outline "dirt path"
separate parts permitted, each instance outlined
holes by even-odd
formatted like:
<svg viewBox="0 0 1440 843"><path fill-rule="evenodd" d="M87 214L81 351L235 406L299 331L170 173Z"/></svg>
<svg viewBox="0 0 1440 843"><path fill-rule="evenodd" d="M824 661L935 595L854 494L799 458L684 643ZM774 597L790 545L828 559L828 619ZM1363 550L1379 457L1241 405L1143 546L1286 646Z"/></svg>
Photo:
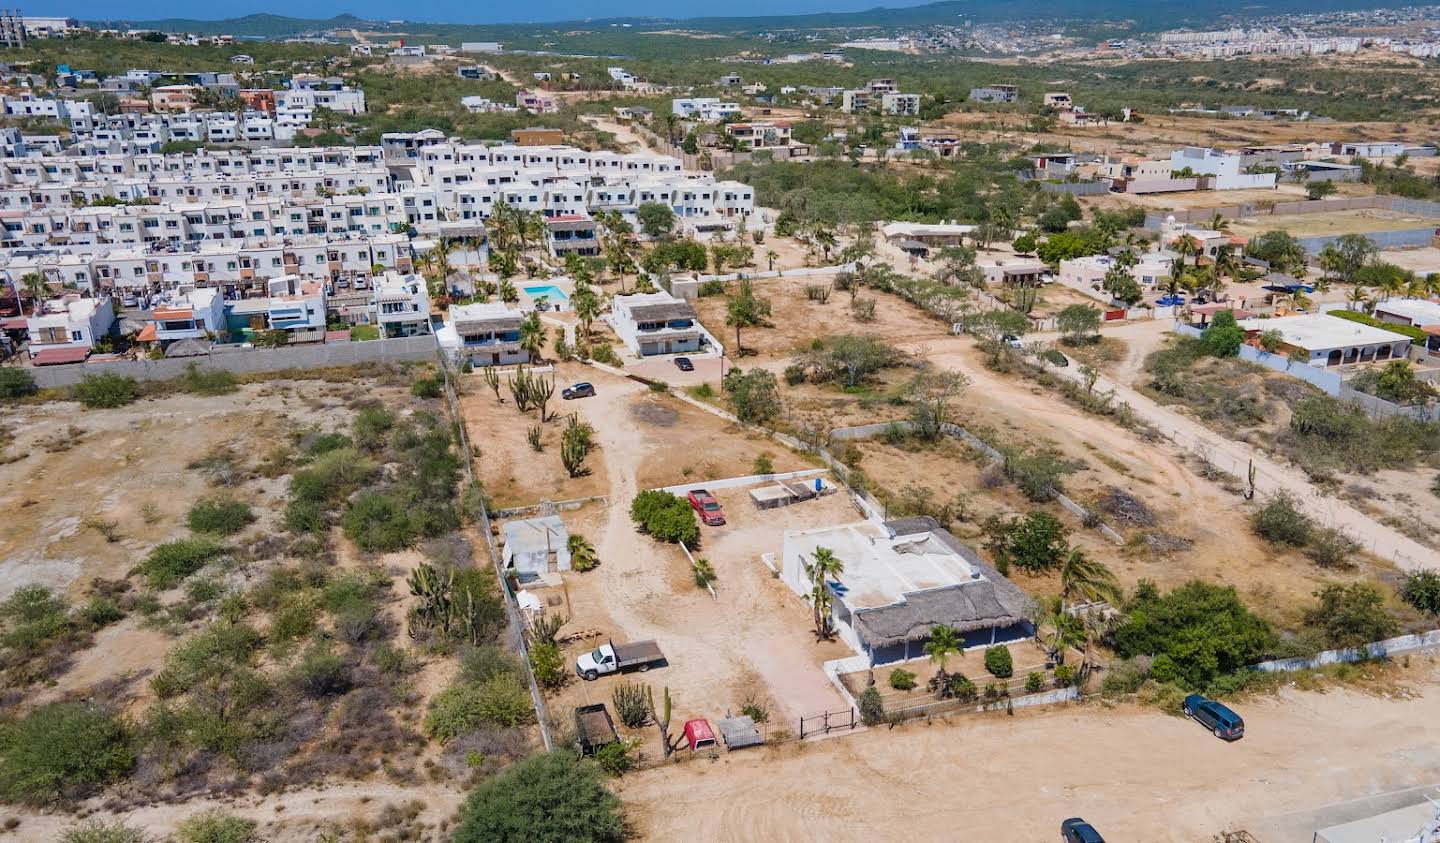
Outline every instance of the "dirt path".
<svg viewBox="0 0 1440 843"><path fill-rule="evenodd" d="M581 118L597 129L615 135L618 141L623 144L635 147L626 151L645 152L653 151L647 139L630 127L605 118L587 115Z"/></svg>
<svg viewBox="0 0 1440 843"><path fill-rule="evenodd" d="M1140 417L1184 450L1202 454L1220 469L1243 479L1252 463L1256 472L1255 486L1259 495L1285 490L1295 494L1306 511L1321 523L1344 531L1369 551L1407 570L1440 567L1440 560L1433 551L1315 486L1301 470L1282 464L1259 450L1211 431L1202 424L1161 405L1127 385L1102 376L1096 383L1096 390L1113 390L1117 400L1127 402ZM1060 376L1079 381L1079 372L1072 368L1055 370Z"/></svg>
<svg viewBox="0 0 1440 843"><path fill-rule="evenodd" d="M310 788L265 797L247 796L232 800L198 799L176 804L154 805L115 815L98 809L90 816L107 821L120 818L156 837L170 834L191 815L214 808L259 822L264 840L315 841L334 839L333 830L354 828L365 822L372 825L387 805L399 807L416 800L423 805L416 820L433 828L448 820L463 802L465 793L440 786L404 786L381 782ZM59 813L39 814L20 813L21 826L4 839L27 843L52 843L78 821L74 814Z"/></svg>
<svg viewBox="0 0 1440 843"><path fill-rule="evenodd" d="M619 790L645 840L867 841L897 838L982 841L1001 843L1055 839L1062 819L1082 815L1110 839L1154 843L1209 840L1221 831L1261 826L1266 818L1372 794L1440 782L1440 672L1429 658L1411 670L1419 692L1399 697L1346 690L1321 693L1286 690L1278 696L1237 705L1247 723L1247 735L1235 744L1217 740L1191 721L1127 703L1111 709L1099 703L900 727L725 755L721 759L653 769L622 779ZM1311 829L1293 829L1301 834L1261 835L1265 843L1309 842Z"/></svg>

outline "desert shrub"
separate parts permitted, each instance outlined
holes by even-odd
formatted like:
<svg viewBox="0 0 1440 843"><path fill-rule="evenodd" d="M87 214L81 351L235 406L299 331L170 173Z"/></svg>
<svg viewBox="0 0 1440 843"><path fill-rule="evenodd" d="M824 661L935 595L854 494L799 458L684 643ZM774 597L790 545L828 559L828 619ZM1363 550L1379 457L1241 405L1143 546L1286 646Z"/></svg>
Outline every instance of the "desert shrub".
<svg viewBox="0 0 1440 843"><path fill-rule="evenodd" d="M756 369L746 372L737 367L728 372L722 382L722 389L725 393L737 418L746 423L761 424L780 415L783 408L777 381L773 373L763 369Z"/></svg>
<svg viewBox="0 0 1440 843"><path fill-rule="evenodd" d="M377 450L384 445L386 434L395 426L395 417L387 410L377 405L361 408L352 422L352 435L358 447L370 451Z"/></svg>
<svg viewBox="0 0 1440 843"><path fill-rule="evenodd" d="M1402 580L1399 587L1399 594L1402 600L1414 608L1432 615L1440 615L1440 573L1429 569L1410 572Z"/></svg>
<svg viewBox="0 0 1440 843"><path fill-rule="evenodd" d="M443 391L442 384L438 378L428 377L418 379L411 385L411 393L416 397L424 399L435 399L440 397Z"/></svg>
<svg viewBox="0 0 1440 843"><path fill-rule="evenodd" d="M113 714L91 705L75 702L59 702L42 705L0 727L0 801L38 805L80 797L120 779L130 771L134 763L126 725Z"/></svg>
<svg viewBox="0 0 1440 843"><path fill-rule="evenodd" d="M979 692L975 683L960 673L954 673L948 677L948 695L961 702L973 702L978 698Z"/></svg>
<svg viewBox="0 0 1440 843"><path fill-rule="evenodd" d="M227 495L222 495L202 499L193 505L187 515L187 525L193 532L210 533L221 535L232 535L257 520L249 504Z"/></svg>
<svg viewBox="0 0 1440 843"><path fill-rule="evenodd" d="M1315 529L1310 517L1299 511L1295 497L1287 491L1281 490L1270 497L1265 504L1251 516L1252 531L1271 543L1299 547L1306 545Z"/></svg>
<svg viewBox="0 0 1440 843"><path fill-rule="evenodd" d="M340 520L343 531L360 549L369 552L390 552L406 548L422 537L440 535L459 527L458 516L454 509L416 507L412 504L408 505L400 496L385 492L376 491L362 493L353 500Z"/></svg>
<svg viewBox="0 0 1440 843"><path fill-rule="evenodd" d="M86 407L92 409L121 407L134 402L140 395L140 386L135 379L111 373L103 373L85 377L73 387L75 398Z"/></svg>
<svg viewBox="0 0 1440 843"><path fill-rule="evenodd" d="M68 828L60 838L60 843L147 843L152 839L144 830L131 826L120 820L109 824L97 819L91 819Z"/></svg>
<svg viewBox="0 0 1440 843"><path fill-rule="evenodd" d="M563 685L568 676L563 658L557 645L551 642L539 642L530 647L531 666L537 682L551 689Z"/></svg>
<svg viewBox="0 0 1440 843"><path fill-rule="evenodd" d="M73 625L66 602L45 586L31 585L20 588L0 605L0 618L5 621L0 643L6 650L7 661L11 658L27 659L38 655L52 643L70 633Z"/></svg>
<svg viewBox="0 0 1440 843"><path fill-rule="evenodd" d="M1202 332L1201 341L1210 355L1217 357L1232 357L1237 355L1245 336L1244 331L1238 325L1232 311L1225 310L1215 314L1210 325Z"/></svg>
<svg viewBox="0 0 1440 843"><path fill-rule="evenodd" d="M1222 675L1237 672L1265 656L1275 646L1275 637L1267 623L1249 611L1240 600L1234 589L1193 580L1162 596L1153 587L1139 591L1129 605L1130 621L1110 633L1110 642L1120 657L1155 656L1154 669L1157 680L1173 678L1192 688L1204 688ZM1162 672L1162 660L1168 664Z"/></svg>
<svg viewBox="0 0 1440 843"><path fill-rule="evenodd" d="M1021 447L1000 448L1003 457L1002 468L1004 475L1030 500L1036 502L1048 501L1061 487L1061 480L1067 474L1075 472L1076 468L1051 449L1032 450Z"/></svg>
<svg viewBox="0 0 1440 843"><path fill-rule="evenodd" d="M699 529L694 511L685 499L667 492L656 490L646 490L639 493L633 501L630 512L632 518L643 531L662 541L681 542L693 546L699 538Z"/></svg>
<svg viewBox="0 0 1440 843"><path fill-rule="evenodd" d="M186 368L184 373L177 379L179 388L186 392L208 396L217 396L237 391L239 384L237 377L228 370L207 368L202 370L197 364L191 363Z"/></svg>
<svg viewBox="0 0 1440 843"><path fill-rule="evenodd" d="M769 722L770 716L769 704L764 697L751 691L741 700L739 706L740 714L749 717L757 724L764 724Z"/></svg>
<svg viewBox="0 0 1440 843"><path fill-rule="evenodd" d="M452 685L436 695L430 704L424 724L425 734L442 743L483 726L515 727L534 721L534 709L530 693L515 674L499 674L479 683L460 682Z"/></svg>
<svg viewBox="0 0 1440 843"><path fill-rule="evenodd" d="M1348 535L1335 528L1317 528L1310 533L1305 551L1306 555L1323 567L1340 567L1350 564L1350 557L1361 549L1360 545Z"/></svg>
<svg viewBox="0 0 1440 843"><path fill-rule="evenodd" d="M876 687L872 686L867 688L861 694L857 700L860 716L863 724L867 726L874 726L885 722L885 711L882 696Z"/></svg>
<svg viewBox="0 0 1440 843"><path fill-rule="evenodd" d="M520 679L523 675L523 668L516 657L500 647L493 645L484 645L466 651L461 659L459 679L464 682L475 683L483 683L496 676L510 676Z"/></svg>
<svg viewBox="0 0 1440 843"><path fill-rule="evenodd" d="M515 763L501 773L482 782L470 794L461 810L453 839L454 843L520 843L544 840L583 840L592 843L620 843L625 837L620 800L604 785L598 766L575 758L571 752L557 751L529 757Z"/></svg>
<svg viewBox="0 0 1440 843"><path fill-rule="evenodd" d="M1112 697L1135 693L1149 677L1154 660L1146 655L1130 659L1114 660L1105 673L1102 685L1102 693Z"/></svg>
<svg viewBox="0 0 1440 843"><path fill-rule="evenodd" d="M36 393L38 389L31 373L25 369L13 367L0 368L0 400L24 397Z"/></svg>
<svg viewBox="0 0 1440 843"><path fill-rule="evenodd" d="M1078 674L1074 666L1066 664L1057 665L1054 671L1054 676L1057 686L1064 687L1071 685L1076 681Z"/></svg>
<svg viewBox="0 0 1440 843"><path fill-rule="evenodd" d="M309 500L297 499L289 502L284 512L284 524L289 531L296 533L319 535L323 534L328 530L329 524L324 507L319 503Z"/></svg>
<svg viewBox="0 0 1440 843"><path fill-rule="evenodd" d="M350 447L338 447L317 457L309 467L295 473L291 478L289 493L291 500L303 500L319 503L340 500L348 496L368 480L378 468L374 461Z"/></svg>
<svg viewBox="0 0 1440 843"><path fill-rule="evenodd" d="M306 443L305 448L306 453L313 457L344 448L348 448L353 446L352 440L343 434L333 432L316 435Z"/></svg>
<svg viewBox="0 0 1440 843"><path fill-rule="evenodd" d="M164 667L151 678L151 687L159 698L168 699L182 695L201 683L230 675L238 667L245 667L251 663L265 638L248 624L222 621L212 624L176 646L166 656Z"/></svg>
<svg viewBox="0 0 1440 843"><path fill-rule="evenodd" d="M701 283L698 288L698 297L708 297L720 295L724 295L726 291L726 282L718 280L709 280Z"/></svg>
<svg viewBox="0 0 1440 843"><path fill-rule="evenodd" d="M257 832L258 825L255 821L227 814L217 808L208 810L194 815L182 822L177 830L176 837L180 843L255 843L261 839Z"/></svg>
<svg viewBox="0 0 1440 843"><path fill-rule="evenodd" d="M1317 593L1318 604L1305 613L1305 624L1319 633L1326 648L1356 647L1393 636L1396 630L1396 623L1385 610L1383 597L1377 588L1366 583L1336 584L1331 583Z"/></svg>
<svg viewBox="0 0 1440 843"><path fill-rule="evenodd" d="M651 717L648 690L643 684L632 682L623 682L616 685L612 693L612 698L617 715L624 725L631 728L639 728L649 724Z"/></svg>
<svg viewBox="0 0 1440 843"><path fill-rule="evenodd" d="M611 776L618 777L623 775L633 769L635 761L630 743L622 739L608 743L596 750L594 754L594 760L601 770Z"/></svg>
<svg viewBox="0 0 1440 843"><path fill-rule="evenodd" d="M77 616L92 628L98 629L119 621L125 617L126 613L113 598L103 595L94 595L76 610Z"/></svg>
<svg viewBox="0 0 1440 843"><path fill-rule="evenodd" d="M213 540L199 538L177 540L156 546L139 566L139 571L154 589L165 590L173 587L224 553L224 548Z"/></svg>
<svg viewBox="0 0 1440 843"><path fill-rule="evenodd" d="M1013 674L1013 660L1008 648L1001 646L993 646L986 649L984 656L984 664L987 671L999 678L1010 678Z"/></svg>
<svg viewBox="0 0 1440 843"><path fill-rule="evenodd" d="M1045 677L1043 673L1039 672L1029 672L1026 677L1025 689L1029 693L1038 693L1043 689L1045 681Z"/></svg>
<svg viewBox="0 0 1440 843"><path fill-rule="evenodd" d="M903 691L909 691L916 687L916 673L900 668L893 669L889 676L889 684L892 689Z"/></svg>
<svg viewBox="0 0 1440 843"><path fill-rule="evenodd" d="M186 583L185 592L188 599L193 603L198 604L205 603L215 600L225 593L225 585L217 579L209 577L192 578Z"/></svg>
<svg viewBox="0 0 1440 843"><path fill-rule="evenodd" d="M329 645L317 643L309 648L292 670L291 679L304 696L317 699L343 694L353 686L350 667Z"/></svg>

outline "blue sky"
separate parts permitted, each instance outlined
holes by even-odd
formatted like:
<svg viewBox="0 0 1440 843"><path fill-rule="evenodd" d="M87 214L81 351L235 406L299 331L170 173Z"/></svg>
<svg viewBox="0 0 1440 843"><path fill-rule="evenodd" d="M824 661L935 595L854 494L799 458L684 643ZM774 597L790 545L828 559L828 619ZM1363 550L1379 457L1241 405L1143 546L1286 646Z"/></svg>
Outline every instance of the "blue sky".
<svg viewBox="0 0 1440 843"><path fill-rule="evenodd" d="M504 23L632 16L679 17L769 15L833 11L856 11L882 6L892 7L918 5L929 0L728 0L724 3L680 2L673 0L611 0L601 3L566 0L529 0L525 3L488 1L461 3L450 0L414 0L400 4L378 0L343 0L343 5L321 0L297 0L291 3L258 5L248 0L213 0L204 4L178 3L168 0L52 0L43 3L23 4L26 15L66 15L84 19L116 19L137 20L167 18L220 19L261 12L308 18L326 18L345 12L372 19L398 18L465 23Z"/></svg>

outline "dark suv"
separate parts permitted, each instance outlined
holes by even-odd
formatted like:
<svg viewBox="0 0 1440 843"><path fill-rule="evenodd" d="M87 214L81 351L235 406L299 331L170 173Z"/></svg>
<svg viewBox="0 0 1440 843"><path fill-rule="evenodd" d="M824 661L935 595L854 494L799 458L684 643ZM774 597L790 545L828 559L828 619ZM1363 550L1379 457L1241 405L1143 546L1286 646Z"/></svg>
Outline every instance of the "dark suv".
<svg viewBox="0 0 1440 843"><path fill-rule="evenodd" d="M1244 736L1244 720L1227 706L1198 694L1193 694L1185 698L1183 705L1184 713L1212 731L1217 738L1233 741Z"/></svg>
<svg viewBox="0 0 1440 843"><path fill-rule="evenodd" d="M1104 839L1092 825L1079 817L1067 819L1062 823L1061 830L1063 843L1104 843Z"/></svg>
<svg viewBox="0 0 1440 843"><path fill-rule="evenodd" d="M593 397L595 394L595 390L592 384L588 382L581 382L573 385L562 390L562 399L568 400L586 397Z"/></svg>

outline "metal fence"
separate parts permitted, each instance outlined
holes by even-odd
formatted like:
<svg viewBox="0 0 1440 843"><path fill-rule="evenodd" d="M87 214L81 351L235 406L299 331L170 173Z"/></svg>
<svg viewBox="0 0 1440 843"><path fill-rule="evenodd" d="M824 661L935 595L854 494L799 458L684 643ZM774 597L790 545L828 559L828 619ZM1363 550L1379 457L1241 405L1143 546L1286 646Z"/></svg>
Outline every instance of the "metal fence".
<svg viewBox="0 0 1440 843"><path fill-rule="evenodd" d="M479 509L479 528L484 538L502 593L508 621L515 634L515 643L525 670L542 740L547 751L553 749L547 709L532 667L523 631L525 627L520 616L517 599L504 575L500 554L495 544L488 508L482 499ZM468 433L458 400L458 392L449 367L441 354L439 370L443 373L446 395L453 421L458 431L464 453L463 465L468 483L475 483Z"/></svg>
<svg viewBox="0 0 1440 843"><path fill-rule="evenodd" d="M827 711L820 714L799 717L799 735L802 739L809 735L824 734L839 730L853 730L859 723L855 708L850 708L845 710L834 712Z"/></svg>

